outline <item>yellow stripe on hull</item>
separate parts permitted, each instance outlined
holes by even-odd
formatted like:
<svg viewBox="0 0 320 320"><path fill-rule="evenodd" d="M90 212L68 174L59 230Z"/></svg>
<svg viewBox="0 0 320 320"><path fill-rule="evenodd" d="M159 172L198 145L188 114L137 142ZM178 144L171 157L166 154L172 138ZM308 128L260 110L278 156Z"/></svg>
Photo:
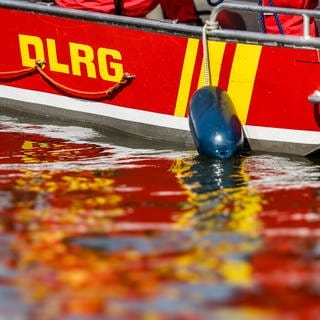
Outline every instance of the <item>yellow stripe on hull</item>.
<svg viewBox="0 0 320 320"><path fill-rule="evenodd" d="M245 124L248 115L253 89L260 58L262 47L257 45L237 44L234 57L227 91L236 108L238 116L242 124ZM226 43L224 42L209 41L209 51L212 86L218 86L223 58L225 53ZM198 86L200 89L204 84L204 63L202 66Z"/></svg>
<svg viewBox="0 0 320 320"><path fill-rule="evenodd" d="M245 124L247 119L255 80L260 58L262 47L257 45L238 44L236 48L227 91L236 108L237 113L240 120L242 124Z"/></svg>
<svg viewBox="0 0 320 320"><path fill-rule="evenodd" d="M180 80L180 84L177 98L175 111L174 115L184 117L187 109L189 96L195 65L199 44L199 40L190 38L189 37L188 41L184 59L183 67Z"/></svg>
<svg viewBox="0 0 320 320"><path fill-rule="evenodd" d="M242 124L245 124L248 114L257 71L261 54L262 46L243 44L237 44L233 60L227 91L236 108L238 116ZM174 115L184 117L186 112L196 61L200 40L190 38L188 41L185 54L181 77ZM226 42L209 41L208 45L209 51L212 86L218 86L222 64L226 47ZM198 83L198 88L204 87L204 65L203 62Z"/></svg>

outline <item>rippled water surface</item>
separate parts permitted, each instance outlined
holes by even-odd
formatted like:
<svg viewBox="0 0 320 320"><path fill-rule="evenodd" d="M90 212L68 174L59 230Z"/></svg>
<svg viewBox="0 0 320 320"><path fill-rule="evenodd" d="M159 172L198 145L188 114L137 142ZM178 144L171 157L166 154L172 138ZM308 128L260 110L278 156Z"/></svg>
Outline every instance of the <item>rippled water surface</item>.
<svg viewBox="0 0 320 320"><path fill-rule="evenodd" d="M319 164L314 160L272 155L248 155L225 161L201 159L192 151L179 151L160 148L150 149L151 145L122 144L114 143L112 137L89 128L67 125L37 124L9 116L0 116L0 319L61 320L90 319L187 319L249 319L320 319L320 197Z"/></svg>

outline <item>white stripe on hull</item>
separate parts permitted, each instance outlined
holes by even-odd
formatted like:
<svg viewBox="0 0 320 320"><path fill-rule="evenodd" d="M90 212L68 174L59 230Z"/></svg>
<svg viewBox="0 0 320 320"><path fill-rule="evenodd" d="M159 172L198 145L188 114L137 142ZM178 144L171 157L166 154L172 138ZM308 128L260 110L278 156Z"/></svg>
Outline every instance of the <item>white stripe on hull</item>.
<svg viewBox="0 0 320 320"><path fill-rule="evenodd" d="M255 126L246 125L244 129L248 139L263 140L267 141L286 142L300 144L320 145L320 131L314 131L298 130L278 128L267 127Z"/></svg>
<svg viewBox="0 0 320 320"><path fill-rule="evenodd" d="M158 114L158 113L140 110L122 107L104 103L96 102L69 97L35 91L0 85L0 97L15 100L58 108L73 111L83 112L99 116L103 116L121 120L129 121L139 123L143 123L151 125L187 131L189 130L188 122L187 118L171 116L171 115Z"/></svg>

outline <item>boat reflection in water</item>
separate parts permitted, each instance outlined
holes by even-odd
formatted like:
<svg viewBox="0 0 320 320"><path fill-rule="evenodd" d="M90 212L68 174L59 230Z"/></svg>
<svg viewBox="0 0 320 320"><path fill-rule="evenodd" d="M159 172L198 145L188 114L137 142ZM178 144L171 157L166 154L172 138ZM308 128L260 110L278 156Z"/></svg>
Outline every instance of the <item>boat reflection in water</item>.
<svg viewBox="0 0 320 320"><path fill-rule="evenodd" d="M315 319L319 315L320 275L319 254L320 220L319 165L302 158L296 159L266 155L241 156L227 161L202 159L192 152L135 149L103 143L95 131L85 128L21 123L10 117L2 117L0 129L0 197L1 218L0 313L2 318L19 319L284 319Z"/></svg>

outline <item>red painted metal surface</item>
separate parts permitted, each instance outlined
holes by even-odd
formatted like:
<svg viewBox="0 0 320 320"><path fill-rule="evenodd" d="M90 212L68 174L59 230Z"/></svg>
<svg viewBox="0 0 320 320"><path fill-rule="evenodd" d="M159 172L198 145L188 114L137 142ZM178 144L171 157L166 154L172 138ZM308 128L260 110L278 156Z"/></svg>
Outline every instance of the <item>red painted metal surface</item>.
<svg viewBox="0 0 320 320"><path fill-rule="evenodd" d="M298 49L286 48L277 48L265 46L262 51L261 57L257 73L247 124L261 126L302 130L319 130L319 110L314 108L312 104L308 102L308 96L316 90L320 90L320 80L318 76L320 69L320 61L319 50Z"/></svg>
<svg viewBox="0 0 320 320"><path fill-rule="evenodd" d="M125 94L120 94L112 103L130 108L139 109L173 115L175 106L180 79L182 63L188 38L178 38L170 35L138 31L130 29L44 15L34 14L20 11L0 9L1 20L6 27L2 40L7 48L0 53L0 71L6 71L22 69L18 35L21 34L39 37L44 50L45 58L47 65L45 69L53 78L67 86L80 90L91 91L98 91L107 89L115 83L101 79L97 55L97 49L102 48L115 50L121 54L121 59L109 58L110 64L115 63L121 65L124 72L128 72L136 76L134 83L125 90ZM84 45L93 56L92 70L95 70L95 77L88 77L86 68L81 63L81 75L72 75L69 46L70 42ZM56 89L46 82L37 74L8 84L23 88L53 93L57 94ZM57 58L58 62L68 66L68 73L50 72L50 61L47 51L47 39L52 39L57 49L53 51ZM154 92L166 92L155 99ZM32 55L32 45L30 51L30 58L38 58ZM83 51L78 54L83 56ZM110 69L111 74L115 71ZM174 57L172 52L174 47Z"/></svg>
<svg viewBox="0 0 320 320"><path fill-rule="evenodd" d="M45 72L58 82L78 90L91 91L99 91L108 89L120 79L120 73L127 72L135 75L136 79L112 100L103 101L131 109L149 111L161 114L174 115L177 107L177 100L180 93L190 97L196 90L199 82L202 59L201 41L196 39L196 59L188 66L186 54L190 38L166 33L159 33L53 16L20 11L16 10L0 9L0 18L6 28L1 38L6 48L0 52L0 72L19 70L24 66L19 45L19 35L27 36L23 41L28 44L28 35L38 44L28 46L28 59L37 59L38 45L43 51L43 55L46 62ZM320 88L320 63L319 50L286 48L267 46L263 46L255 76L246 119L246 125L264 127L318 131L320 124L320 114L318 106L308 102L308 96ZM63 95L64 94L43 79L39 74L35 74L10 81L6 79L0 82L10 86ZM235 52L240 44L228 43L224 52L221 66L212 66L221 70L218 85L226 91L230 82L230 75L235 63ZM189 68L191 73L190 88L184 88L182 72L184 68ZM187 104L184 108L187 117Z"/></svg>

